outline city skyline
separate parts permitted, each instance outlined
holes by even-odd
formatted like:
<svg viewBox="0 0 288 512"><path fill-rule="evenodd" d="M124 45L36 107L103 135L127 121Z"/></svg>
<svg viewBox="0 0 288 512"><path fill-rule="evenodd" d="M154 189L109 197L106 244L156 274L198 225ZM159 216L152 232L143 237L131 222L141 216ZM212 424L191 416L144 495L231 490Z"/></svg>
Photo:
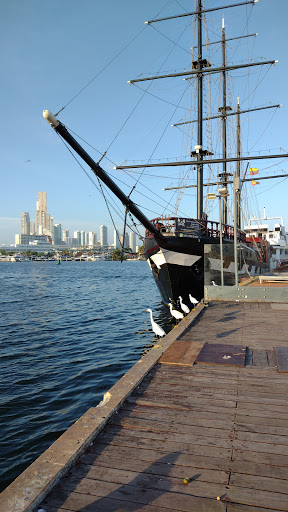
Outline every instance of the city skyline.
<svg viewBox="0 0 288 512"><path fill-rule="evenodd" d="M167 0L139 2L103 2L98 5L92 0L87 0L85 8L78 2L68 0L44 2L15 0L14 2L1 2L0 9L3 26L0 36L4 50L0 56L1 68L3 73L2 94L4 98L2 116L5 121L2 138L1 165L3 177L0 216L0 245L13 243L15 233L20 231L19 220L21 213L34 211L35 197L40 189L48 192L49 208L58 224L72 233L75 229L99 232L101 225L106 225L112 243L113 225L98 183L89 168L85 169L89 178L42 117L42 109L50 109L54 114L67 105L58 118L91 146L87 150L96 161L102 158L101 165L129 196L133 188L131 198L149 219L171 211L175 191L162 190L177 183L173 170L150 171L146 169L134 189L136 172L131 174L115 171L114 166L127 160L172 159L181 155L182 131L169 125L189 117L185 98L179 103L185 83L177 79L174 83L155 81L147 93L126 82L146 71L153 73L159 70L163 62L161 55L172 50L171 60L165 62L164 72L175 69L175 59L181 69L186 52L180 47L190 49L191 42L186 30L178 46L173 44L184 30L185 19L161 24L162 35L143 22L154 17L161 9L169 16L191 7L191 0L183 0L180 7L175 1L166 6ZM285 19L288 12L288 1L278 0L277 4L282 14L278 16L278 9L271 9L270 2L260 1L252 8L243 6L238 12L240 17L251 11L245 30L259 35L240 46L239 60L246 61L245 49L252 45L255 49L254 58L276 59L280 62L268 69L264 80L260 79L256 95L251 82L251 90L233 89L233 108L239 95L243 109L275 103L284 105L275 112L269 110L253 114L250 124L241 131L248 136L242 144L245 153L261 150L266 153L274 148L286 147L286 128L287 108L285 104L287 63ZM282 215L287 226L286 184L284 180L266 180L248 190L249 208L253 199L258 200L258 209L247 212L247 218L254 216L266 206L267 216ZM195 189L191 188L183 198L180 207L184 217L195 217ZM125 209L121 203L114 201L104 187L107 201L115 203L119 214L112 210L117 230L123 231ZM61 29L57 38L49 37L48 32L40 29L44 19L58 19ZM239 19L227 9L227 37L239 36ZM215 13L215 31L221 32L223 10ZM233 42L227 47L227 59L233 62L235 47ZM94 31L95 16L101 19L101 29ZM283 166L277 164L271 171L278 175ZM208 7L216 3L221 6L220 0L206 0ZM83 87L83 92L70 102ZM143 94L143 99L138 109L138 103ZM221 0L227 5L230 0Z"/></svg>
<svg viewBox="0 0 288 512"><path fill-rule="evenodd" d="M70 234L69 229L65 228L59 223L52 224L54 219L51 215L47 213L47 192L38 192L38 199L36 203L36 231L35 228L35 221L32 221L29 212L22 212L20 219L21 233L15 233L15 238L14 242L11 246L27 245L31 244L44 246L50 244L57 246L65 245L68 247L76 246L83 247L104 247L113 246L119 249L123 243L125 248L129 247L136 253L136 243L137 239L136 234L131 231L129 235L126 231L125 240L124 244L123 235L119 235L119 230L114 228L113 233L113 243L108 237L108 228L104 225L100 225L100 240L97 236L97 232L93 231L79 230L73 231L73 238Z"/></svg>

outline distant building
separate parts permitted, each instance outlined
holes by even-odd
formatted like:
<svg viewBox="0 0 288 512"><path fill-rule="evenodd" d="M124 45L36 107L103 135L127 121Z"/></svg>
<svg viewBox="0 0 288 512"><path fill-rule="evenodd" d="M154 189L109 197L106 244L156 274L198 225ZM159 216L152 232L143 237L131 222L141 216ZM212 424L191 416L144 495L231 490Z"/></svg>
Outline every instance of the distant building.
<svg viewBox="0 0 288 512"><path fill-rule="evenodd" d="M86 245L86 233L85 231L81 231L80 245L83 247L87 246Z"/></svg>
<svg viewBox="0 0 288 512"><path fill-rule="evenodd" d="M47 192L38 192L38 200L36 203L36 234L39 235L45 234L52 235L53 227L53 219L47 212Z"/></svg>
<svg viewBox="0 0 288 512"><path fill-rule="evenodd" d="M61 245L62 241L62 228L61 224L55 224L53 227L53 241L54 245Z"/></svg>
<svg viewBox="0 0 288 512"><path fill-rule="evenodd" d="M90 247L95 247L96 245L97 240L95 232L91 232L91 230L88 234L88 244L86 244Z"/></svg>
<svg viewBox="0 0 288 512"><path fill-rule="evenodd" d="M64 229L62 232L62 237L63 243L64 241L67 245L68 244L67 239L68 241L69 235L69 231L68 229Z"/></svg>
<svg viewBox="0 0 288 512"><path fill-rule="evenodd" d="M15 242L16 246L21 245L39 245L40 243L52 245L52 240L50 236L44 235L40 235L20 234L16 234L15 237Z"/></svg>
<svg viewBox="0 0 288 512"><path fill-rule="evenodd" d="M77 231L74 232L74 239L78 240L77 241L77 244L76 245L80 246L81 244L81 232L77 230Z"/></svg>
<svg viewBox="0 0 288 512"><path fill-rule="evenodd" d="M21 215L21 234L26 235L30 235L30 217L28 212L22 212Z"/></svg>
<svg viewBox="0 0 288 512"><path fill-rule="evenodd" d="M35 223L34 221L30 221L30 235L34 235L35 233Z"/></svg>
<svg viewBox="0 0 288 512"><path fill-rule="evenodd" d="M125 240L122 234L120 237L120 242L122 246L122 247L127 248L129 248L129 237L127 233L125 235Z"/></svg>
<svg viewBox="0 0 288 512"><path fill-rule="evenodd" d="M119 231L118 230L114 230L114 242L113 244L115 248L120 249L121 246L120 243Z"/></svg>
<svg viewBox="0 0 288 512"><path fill-rule="evenodd" d="M129 238L129 246L133 253L137 252L136 251L136 234L133 232L131 232Z"/></svg>
<svg viewBox="0 0 288 512"><path fill-rule="evenodd" d="M100 228L100 245L103 247L108 245L107 228L105 225L101 225Z"/></svg>

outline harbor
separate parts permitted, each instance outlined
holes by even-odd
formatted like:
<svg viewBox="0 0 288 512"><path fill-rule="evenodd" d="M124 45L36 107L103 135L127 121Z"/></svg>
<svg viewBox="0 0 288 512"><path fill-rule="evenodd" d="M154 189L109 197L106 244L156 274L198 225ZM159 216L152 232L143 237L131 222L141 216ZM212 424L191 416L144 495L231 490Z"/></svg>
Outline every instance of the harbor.
<svg viewBox="0 0 288 512"><path fill-rule="evenodd" d="M278 283L272 288L275 300L206 300L199 304L167 335L163 338L145 355L107 392L97 407L92 407L3 492L0 500L1 510L23 512L42 510L47 512L82 511L129 511L144 510L150 512L199 510L204 511L237 511L246 512L283 511L288 509L288 409L286 395L288 390L287 343L288 320L287 315L288 289L284 278L280 287ZM279 290L286 291L286 301L279 294Z"/></svg>
<svg viewBox="0 0 288 512"><path fill-rule="evenodd" d="M22 147L30 153L17 163L18 180L7 153L6 174L14 193L4 224L17 226L14 243L4 242L0 251L2 319L0 323L3 392L0 405L2 424L0 444L0 512L288 512L288 266L287 193L281 184L287 180L286 116L277 96L286 96L285 9L284 2L277 12L258 0L229 1L207 0L160 2L156 9L151 0L134 7L115 4L82 7L53 1L51 5L21 13L15 33L15 49L21 48L32 28L33 43L25 49L35 60L23 59L27 82L34 80L35 112L39 113L30 146L23 132ZM61 28L58 37L42 38L39 28L43 19L54 19ZM38 201L30 218L31 203L38 188ZM43 71L30 72L45 61ZM14 26L14 13L10 12L10 24Z"/></svg>

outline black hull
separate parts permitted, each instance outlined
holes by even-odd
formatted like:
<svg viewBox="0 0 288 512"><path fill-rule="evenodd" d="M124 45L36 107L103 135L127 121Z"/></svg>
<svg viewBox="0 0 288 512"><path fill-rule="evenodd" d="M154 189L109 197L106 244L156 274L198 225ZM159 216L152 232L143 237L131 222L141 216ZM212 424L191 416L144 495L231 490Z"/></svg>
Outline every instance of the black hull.
<svg viewBox="0 0 288 512"><path fill-rule="evenodd" d="M212 285L212 279L220 286L220 261L217 255L217 245L219 248L219 240L214 238L204 237L195 238L185 237L177 239L177 246L175 246L175 237L167 237L167 243L165 247L161 248L156 241L152 235L145 238L144 253L146 259L151 269L154 279L165 304L172 302L173 305L179 305L179 296L181 296L185 304L190 305L189 293L199 301L204 297L204 284ZM233 241L225 241L223 245L224 249L224 284L230 286L235 284L235 274ZM255 275L267 270L267 266L259 261L257 253L249 248L249 256L246 255L245 265L247 272L240 272L244 261L239 262L239 277L249 277L250 273ZM211 254L204 256L204 246L208 247L212 247ZM230 255L229 257L225 255L227 248ZM215 270L215 261L218 266ZM243 249L248 248L243 244ZM171 250L167 248L171 245Z"/></svg>
<svg viewBox="0 0 288 512"><path fill-rule="evenodd" d="M189 293L199 301L204 297L204 240L196 238L183 238L177 240L177 253L175 250L161 249L153 237L150 236L145 239L144 252L145 257L148 262L164 303L168 304L170 302L175 305L179 302L179 296L181 296L185 304L190 305ZM158 255L164 252L165 258ZM170 240L175 243L175 237Z"/></svg>

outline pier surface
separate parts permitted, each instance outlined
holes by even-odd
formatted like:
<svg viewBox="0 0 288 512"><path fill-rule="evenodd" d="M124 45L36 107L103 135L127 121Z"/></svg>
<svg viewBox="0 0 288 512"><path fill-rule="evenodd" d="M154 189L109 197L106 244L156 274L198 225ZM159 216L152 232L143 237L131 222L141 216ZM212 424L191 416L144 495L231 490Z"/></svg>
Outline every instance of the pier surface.
<svg viewBox="0 0 288 512"><path fill-rule="evenodd" d="M108 421L90 441L71 467L64 466L63 476L42 502L36 500L25 508L22 502L15 500L18 479L2 493L8 504L4 511L44 510L48 512L114 512L118 511L165 512L215 512L272 512L288 510L288 351L288 304L253 302L211 302L208 307L198 306L198 319L194 312L158 344L161 354L157 355L157 349L150 351L142 378L138 375L139 385L133 384L125 399L114 405Z"/></svg>

